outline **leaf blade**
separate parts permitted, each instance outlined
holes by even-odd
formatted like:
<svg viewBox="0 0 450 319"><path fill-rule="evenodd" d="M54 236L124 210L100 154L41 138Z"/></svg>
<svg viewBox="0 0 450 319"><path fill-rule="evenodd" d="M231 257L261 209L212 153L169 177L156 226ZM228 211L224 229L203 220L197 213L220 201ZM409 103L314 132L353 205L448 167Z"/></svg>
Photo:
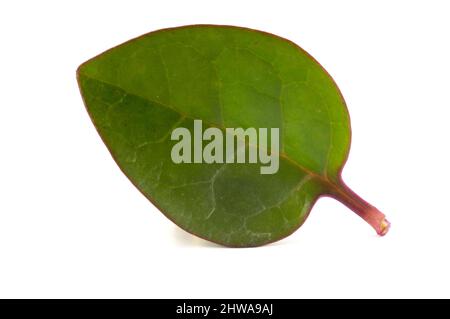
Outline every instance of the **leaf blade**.
<svg viewBox="0 0 450 319"><path fill-rule="evenodd" d="M350 130L347 110L338 89L319 64L301 49L289 42L257 31L233 27L193 26L160 31L138 38L106 52L82 65L77 72L80 88L88 110L99 132L119 166L141 192L182 228L199 236L228 246L255 246L282 238L293 232L303 223L313 204L319 196L327 191L323 181L328 179L337 180L347 155L350 141ZM194 118L200 118L210 127L281 127L283 151L280 155L280 172L274 175L277 180L261 176L254 166L246 164L223 169L226 175L213 178L220 169L213 164L194 169L183 164L177 166L169 161L170 147L174 144L167 139L167 132L176 125L191 127ZM268 196L264 189L272 189L277 201L264 201ZM334 118L341 127L341 136L333 137L336 129L332 124ZM257 106L264 105L262 109L245 112L247 105ZM197 206L184 199L188 195L196 199ZM312 143L311 132L320 139L321 143ZM190 185L192 189L184 189L174 184ZM112 112L108 106L115 103L117 108ZM292 175L296 181L285 183ZM161 45L171 39L171 46ZM273 203L282 203L283 210ZM330 88L324 96L323 87ZM149 181L139 180L146 175ZM191 65L180 73L184 65ZM220 190L220 197L216 194L218 186ZM147 109L136 107L145 104ZM151 146L150 154L144 151ZM285 215L296 217L287 220ZM238 62L234 70L232 62ZM202 59L209 59L209 63L205 63ZM259 232L251 231L254 226ZM313 84L307 82L312 78Z"/></svg>

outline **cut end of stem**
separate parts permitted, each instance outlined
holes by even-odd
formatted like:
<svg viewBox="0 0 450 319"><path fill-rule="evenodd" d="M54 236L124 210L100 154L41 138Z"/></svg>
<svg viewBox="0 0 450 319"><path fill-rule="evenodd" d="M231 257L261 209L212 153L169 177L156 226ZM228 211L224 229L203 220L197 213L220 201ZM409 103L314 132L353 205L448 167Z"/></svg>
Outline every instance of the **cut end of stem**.
<svg viewBox="0 0 450 319"><path fill-rule="evenodd" d="M386 235L389 230L390 226L390 222L386 219L385 215L382 213L376 208L372 206L367 206L367 208L365 208L358 210L353 210L370 225L373 227L379 236L383 236Z"/></svg>
<svg viewBox="0 0 450 319"><path fill-rule="evenodd" d="M380 229L378 233L379 236L383 236L387 234L389 230L391 225L389 221L385 218L384 218L381 223L380 225Z"/></svg>

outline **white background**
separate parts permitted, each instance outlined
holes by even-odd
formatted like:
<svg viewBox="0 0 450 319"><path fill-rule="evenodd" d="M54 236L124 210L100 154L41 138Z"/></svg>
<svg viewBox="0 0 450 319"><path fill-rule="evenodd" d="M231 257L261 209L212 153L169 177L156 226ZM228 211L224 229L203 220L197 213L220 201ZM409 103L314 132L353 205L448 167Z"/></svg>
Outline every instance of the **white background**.
<svg viewBox="0 0 450 319"><path fill-rule="evenodd" d="M165 1L8 1L0 5L0 297L143 297L162 298L231 297L275 298L354 297L450 297L450 215L449 202L450 28L450 5L445 1L230 1ZM141 34L161 28L198 23L239 25L264 30L290 39L308 51L331 73L345 96L352 118L353 138L351 152L342 176L349 186L385 213L392 223L391 232L383 238L377 237L372 229L346 207L331 199L320 199L302 228L284 240L261 248L245 249L222 248L186 234L168 220L135 189L114 163L91 123L81 100L75 77L76 66L100 52Z"/></svg>

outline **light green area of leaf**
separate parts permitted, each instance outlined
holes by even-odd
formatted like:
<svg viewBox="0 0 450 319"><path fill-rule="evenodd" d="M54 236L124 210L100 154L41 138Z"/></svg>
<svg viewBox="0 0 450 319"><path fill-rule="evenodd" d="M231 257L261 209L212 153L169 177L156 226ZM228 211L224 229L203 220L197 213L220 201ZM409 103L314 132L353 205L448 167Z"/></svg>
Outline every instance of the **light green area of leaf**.
<svg viewBox="0 0 450 319"><path fill-rule="evenodd" d="M327 191L324 181L334 183L347 156L350 143L350 130L349 119L345 104L335 84L323 68L298 46L284 39L258 31L235 27L211 26L189 26L153 32L116 47L85 63L78 69L78 81L88 111L102 138L120 167L135 185L168 217L184 229L201 237L229 246L255 246L277 240L290 234L302 224L318 196ZM169 155L174 142L169 139L174 127L186 127L193 131L193 119L202 119L205 127L212 126L222 129L229 127L279 128L281 137L280 170L274 175L260 175L259 164L174 164Z"/></svg>

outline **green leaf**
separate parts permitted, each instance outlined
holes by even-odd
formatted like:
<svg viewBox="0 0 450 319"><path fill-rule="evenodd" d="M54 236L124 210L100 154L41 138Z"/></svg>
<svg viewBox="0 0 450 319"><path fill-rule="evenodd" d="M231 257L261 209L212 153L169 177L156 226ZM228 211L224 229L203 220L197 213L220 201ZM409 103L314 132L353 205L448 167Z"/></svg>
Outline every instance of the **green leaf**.
<svg viewBox="0 0 450 319"><path fill-rule="evenodd" d="M95 126L118 165L138 189L171 220L187 231L205 239L228 246L257 246L278 240L292 233L303 224L316 200L323 195L331 196L341 201L372 225L380 235L386 234L389 225L383 214L356 195L341 181L340 172L349 152L351 131L347 108L336 84L323 68L306 52L290 41L267 33L239 27L204 25L194 25L152 32L118 46L82 64L77 71L78 82L85 104ZM193 135L194 120L203 120L203 127L230 128L280 128L279 170L274 174L260 174L260 163L174 163L171 158L171 148L178 142L171 139L171 132L178 127L188 128ZM258 146L246 144L247 149Z"/></svg>

